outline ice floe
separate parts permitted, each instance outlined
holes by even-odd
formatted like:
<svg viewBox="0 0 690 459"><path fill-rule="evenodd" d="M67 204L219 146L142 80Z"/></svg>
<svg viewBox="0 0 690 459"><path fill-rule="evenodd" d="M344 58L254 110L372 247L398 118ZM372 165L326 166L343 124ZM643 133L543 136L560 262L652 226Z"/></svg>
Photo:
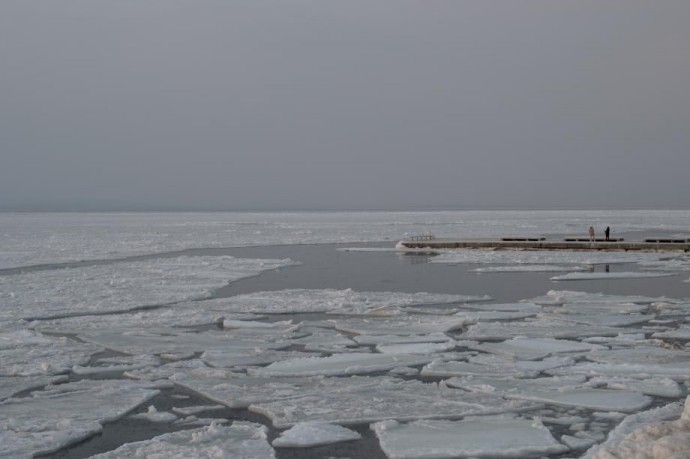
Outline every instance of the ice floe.
<svg viewBox="0 0 690 459"><path fill-rule="evenodd" d="M532 457L567 452L570 448L557 441L543 424L536 420L491 418L486 417L463 421L439 421L431 420L417 421L405 424L394 421L385 421L374 424L372 428L379 439L381 447L389 459L406 459L460 457L508 457L513 458Z"/></svg>
<svg viewBox="0 0 690 459"><path fill-rule="evenodd" d="M571 359L562 357L551 357L537 361L513 361L512 359L490 358L471 357L469 362L457 361L448 361L438 358L422 368L422 376L443 377L463 376L468 375L503 377L508 376L527 378L534 378L544 371L571 365L575 362Z"/></svg>
<svg viewBox="0 0 690 459"><path fill-rule="evenodd" d="M214 423L207 427L164 434L148 440L125 444L112 451L92 456L93 459L117 459L125 457L134 459L169 458L244 458L271 459L275 458L275 453L267 439L267 427L255 423L236 421L230 426L224 426Z"/></svg>
<svg viewBox="0 0 690 459"><path fill-rule="evenodd" d="M267 270L293 265L292 260L244 259L227 256L215 257L194 257L183 256L143 261L121 262L102 265L31 272L0 277L0 299L8 306L0 309L0 319L37 318L67 315L129 310L143 306L160 305L187 300L208 298L213 290L235 280L255 275Z"/></svg>
<svg viewBox="0 0 690 459"><path fill-rule="evenodd" d="M248 369L248 374L260 377L301 376L334 376L360 374L384 371L395 367L424 364L430 362L434 357L427 355L390 353L384 354L360 353L349 353L347 354L337 354L327 357L308 357L275 362L265 367Z"/></svg>
<svg viewBox="0 0 690 459"><path fill-rule="evenodd" d="M60 376L29 376L23 377L19 376L11 377L0 377L0 401L22 392L39 388L53 384L65 382L69 379L65 374Z"/></svg>
<svg viewBox="0 0 690 459"><path fill-rule="evenodd" d="M154 405L150 405L145 413L132 414L128 418L134 419L157 423L167 423L176 421L178 418L175 414L168 412L163 411L163 412L158 411Z"/></svg>
<svg viewBox="0 0 690 459"><path fill-rule="evenodd" d="M103 423L110 422L118 419L155 396L159 391L151 388L150 384L117 380L107 380L85 381L51 386L50 390L35 392L29 397L6 400L0 404L0 457L30 457L40 454L47 454L84 439L101 431Z"/></svg>
<svg viewBox="0 0 690 459"><path fill-rule="evenodd" d="M518 360L535 360L542 359L551 355L567 353L585 353L597 349L603 349L601 345L583 343L576 341L551 339L547 338L531 338L523 336L519 336L499 343L484 343L469 347L478 351L506 355Z"/></svg>
<svg viewBox="0 0 690 459"><path fill-rule="evenodd" d="M641 271L639 272L628 271L626 272L591 272L587 273L579 272L575 272L552 277L549 280L557 281L595 280L624 279L646 278L665 277L677 275L674 273L647 272Z"/></svg>
<svg viewBox="0 0 690 459"><path fill-rule="evenodd" d="M338 425L318 422L302 422L281 433L280 437L276 438L271 444L275 447L292 447L296 448L303 447L310 447L360 439L361 435L356 432Z"/></svg>
<svg viewBox="0 0 690 459"><path fill-rule="evenodd" d="M524 272L559 272L563 271L567 272L580 271L586 271L591 268L580 266L545 265L541 264L522 264L524 265L506 266L494 266L471 269L470 272L485 273L501 273Z"/></svg>
<svg viewBox="0 0 690 459"><path fill-rule="evenodd" d="M679 401L668 405L628 416L611 432L603 444L594 446L583 455L582 459L636 459L659 458L684 458L690 456L690 411L687 400L684 407Z"/></svg>
<svg viewBox="0 0 690 459"><path fill-rule="evenodd" d="M529 265L585 265L610 264L637 263L643 261L657 261L660 257L658 253L628 252L606 252L572 251L524 250L492 250L470 249L459 249L444 252L430 260L433 263L444 263L457 264L461 263L476 264L504 264L512 266L524 264Z"/></svg>

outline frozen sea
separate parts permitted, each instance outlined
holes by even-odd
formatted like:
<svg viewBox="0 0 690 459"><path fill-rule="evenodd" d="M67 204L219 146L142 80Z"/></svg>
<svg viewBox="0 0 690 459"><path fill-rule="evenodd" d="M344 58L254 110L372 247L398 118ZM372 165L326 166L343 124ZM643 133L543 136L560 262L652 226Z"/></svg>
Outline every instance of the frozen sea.
<svg viewBox="0 0 690 459"><path fill-rule="evenodd" d="M450 238L497 238L503 236L583 236L590 225L631 241L650 236L690 237L690 211L459 211L451 212L231 213L0 213L0 457L204 457L349 458L532 457L575 458L655 457L690 457L690 433L682 420L690 373L690 255L681 253L565 252L460 250L408 252L393 249L397 240L421 233Z"/></svg>

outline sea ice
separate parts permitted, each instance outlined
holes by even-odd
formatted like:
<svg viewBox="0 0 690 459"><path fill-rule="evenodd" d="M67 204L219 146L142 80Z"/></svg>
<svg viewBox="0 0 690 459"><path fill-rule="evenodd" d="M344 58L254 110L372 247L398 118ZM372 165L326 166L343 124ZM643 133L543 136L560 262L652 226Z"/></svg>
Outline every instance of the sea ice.
<svg viewBox="0 0 690 459"><path fill-rule="evenodd" d="M310 447L360 439L361 435L356 432L338 425L318 422L302 422L281 433L280 437L276 438L271 444L275 447Z"/></svg>
<svg viewBox="0 0 690 459"><path fill-rule="evenodd" d="M570 266L548 265L526 265L506 266L493 266L481 268L477 268L470 270L471 272L484 273L526 272L559 272L564 271L568 272L579 271L586 271L590 269L582 266Z"/></svg>
<svg viewBox="0 0 690 459"><path fill-rule="evenodd" d="M102 350L102 348L89 344L83 343L64 337L48 336L40 333L27 330L24 330L0 334L0 376L25 376L52 375L68 373L74 365L83 365L89 362L92 355Z"/></svg>
<svg viewBox="0 0 690 459"><path fill-rule="evenodd" d="M391 318L367 318L335 319L334 322L336 330L357 335L420 335L434 333L442 333L460 329L466 324L466 320L459 318L452 318L433 316L410 315L412 316L398 316Z"/></svg>
<svg viewBox="0 0 690 459"><path fill-rule="evenodd" d="M33 393L31 397L6 400L0 404L0 457L31 457L35 455L50 453L81 440L101 431L101 425L118 419L155 396L160 391L151 389L150 385L134 382L118 380L83 380L78 382L52 386L50 390Z"/></svg>
<svg viewBox="0 0 690 459"><path fill-rule="evenodd" d="M634 306L636 304L650 304L661 301L669 301L665 298L655 298L643 296L629 295L608 295L600 293L593 293L576 291L560 290L550 290L546 295L528 300L530 302L542 305L560 305L564 304L593 305L605 305L603 304L616 305L621 304ZM628 312L641 312L640 308Z"/></svg>
<svg viewBox="0 0 690 459"><path fill-rule="evenodd" d="M642 272L592 272L588 273L575 272L552 277L549 280L556 281L590 280L599 280L620 279L643 278L665 277L677 275L674 273Z"/></svg>
<svg viewBox="0 0 690 459"><path fill-rule="evenodd" d="M390 419L395 419L401 421L423 419L457 419L470 415L483 415L522 411L535 409L539 405L532 402L515 400L511 401L489 394L474 394L457 390L434 384L426 384L419 381L396 381L391 378L370 378L379 382L375 385L361 384L349 387L346 381L338 382L340 389L324 390L306 395L251 403L249 410L269 417L276 428L288 428L299 422L317 421L347 425L353 425Z"/></svg>
<svg viewBox="0 0 690 459"><path fill-rule="evenodd" d="M327 312L337 314L374 314L378 311L417 305L455 303L477 301L484 301L491 298L483 296L435 294L431 293L367 292L358 292L351 289L338 290L332 289L289 289L285 290L260 292L238 295L233 297L213 300L206 304L210 305L217 311L223 311L237 313L275 314Z"/></svg>
<svg viewBox="0 0 690 459"><path fill-rule="evenodd" d="M143 420L156 423L167 423L176 421L178 418L175 414L168 412L159 412L154 405L149 405L147 412L143 413L133 414L128 417L132 419Z"/></svg>
<svg viewBox="0 0 690 459"><path fill-rule="evenodd" d="M522 250L492 250L470 249L458 249L445 252L430 260L433 263L443 263L458 264L462 263L489 264L504 264L513 266L522 264L541 265L582 265L636 263L643 261L657 261L661 255L654 253L637 253L629 252L625 253L577 251Z"/></svg>
<svg viewBox="0 0 690 459"><path fill-rule="evenodd" d="M31 272L0 277L0 297L8 307L0 309L0 319L36 318L130 310L142 306L160 305L187 300L208 298L213 290L235 280L255 275L267 270L293 265L292 260L244 259L227 256L211 257L194 257L182 256L174 258L165 258L142 261L118 262L102 265Z"/></svg>
<svg viewBox="0 0 690 459"><path fill-rule="evenodd" d="M72 368L72 372L78 375L82 375L121 371L126 371L153 366L157 366L162 363L158 357L151 355L139 355L135 356L129 357L104 358L100 359L94 364L88 366L76 365Z"/></svg>
<svg viewBox="0 0 690 459"><path fill-rule="evenodd" d="M690 435L684 435L680 437L673 434L690 432L688 406L687 400L684 408L680 402L671 403L665 406L627 416L610 434L604 443L592 447L583 455L581 459L636 459L659 458L685 458L690 454ZM675 443L675 451L670 447Z"/></svg>
<svg viewBox="0 0 690 459"><path fill-rule="evenodd" d="M170 328L142 329L123 332L106 330L79 335L81 339L109 349L133 355L142 354L150 354L198 352L217 350L222 351L246 351L262 349L280 349L290 346L289 337L273 331L269 334L262 333L260 329L253 329L243 334L240 330L224 332L220 331L208 331L200 332Z"/></svg>
<svg viewBox="0 0 690 459"><path fill-rule="evenodd" d="M376 346L377 351L384 354L430 354L448 351L453 349L457 346L453 340L450 340L445 343L418 343L396 344L381 344Z"/></svg>
<svg viewBox="0 0 690 459"><path fill-rule="evenodd" d="M148 440L125 444L112 451L92 456L93 459L119 459L124 457L134 459L173 458L234 458L275 459L275 453L267 440L267 427L255 423L236 421L230 426L222 426L214 423L207 427L191 430L185 430L161 435Z"/></svg>
<svg viewBox="0 0 690 459"><path fill-rule="evenodd" d="M445 333L439 332L421 335L360 335L352 337L354 341L361 346L377 345L382 344L403 344L426 343L444 343L449 341L450 339Z"/></svg>
<svg viewBox="0 0 690 459"><path fill-rule="evenodd" d="M662 332L657 332L652 335L653 338L666 338L686 340L690 340L690 326L683 325L675 329Z"/></svg>
<svg viewBox="0 0 690 459"><path fill-rule="evenodd" d="M523 336L519 336L499 343L482 343L469 348L485 352L510 356L516 360L539 360L554 354L571 353L583 353L591 351L595 349L603 349L603 347L595 344L588 344L575 341L544 338L531 338Z"/></svg>
<svg viewBox="0 0 690 459"><path fill-rule="evenodd" d="M0 377L0 401L9 398L18 393L50 385L64 382L68 380L68 376L63 375L61 376L29 376L23 377L19 376L11 377Z"/></svg>
<svg viewBox="0 0 690 459"><path fill-rule="evenodd" d="M446 361L439 359L433 361L424 367L421 372L422 376L439 377L448 377L469 375L502 377L511 376L525 378L531 378L535 377L543 371L574 364L573 360L566 358L558 358L553 357L538 361L515 361L504 359L498 359L486 360L474 358L474 361L467 362L453 361Z"/></svg>
<svg viewBox="0 0 690 459"><path fill-rule="evenodd" d="M274 363L262 368L251 368L247 370L249 375L259 377L304 376L336 376L369 373L388 370L395 367L423 364L430 362L434 357L426 355L397 354L349 353L347 354L337 354L327 357L310 357L286 360Z"/></svg>
<svg viewBox="0 0 690 459"><path fill-rule="evenodd" d="M198 405L200 406L180 407L173 407L172 410L175 413L180 414L186 416L196 415L204 412L218 410L223 410L227 408L222 405Z"/></svg>
<svg viewBox="0 0 690 459"><path fill-rule="evenodd" d="M436 421L432 420L416 421L405 425L395 421L379 422L371 426L378 438L382 449L389 459L425 459L455 457L492 458L498 457L509 458L531 457L562 453L570 448L558 442L538 420L488 418L484 419L478 418L468 421Z"/></svg>
<svg viewBox="0 0 690 459"><path fill-rule="evenodd" d="M590 379L588 384L595 387L600 386L606 387L612 389L637 391L649 395L662 397L675 398L683 396L686 393L682 386L675 381L669 378L653 378L637 379L621 377L595 377Z"/></svg>
<svg viewBox="0 0 690 459"><path fill-rule="evenodd" d="M580 324L549 318L547 319L540 319L524 322L481 322L469 326L466 332L462 334L459 338L475 340L504 340L519 336L523 336L559 339L579 339L596 336L616 336L622 331L618 328L585 324Z"/></svg>
<svg viewBox="0 0 690 459"><path fill-rule="evenodd" d="M321 354L310 353L295 351L277 351L257 349L223 350L206 351L201 355L201 359L211 367L224 368L264 365L279 361L304 357L313 357Z"/></svg>

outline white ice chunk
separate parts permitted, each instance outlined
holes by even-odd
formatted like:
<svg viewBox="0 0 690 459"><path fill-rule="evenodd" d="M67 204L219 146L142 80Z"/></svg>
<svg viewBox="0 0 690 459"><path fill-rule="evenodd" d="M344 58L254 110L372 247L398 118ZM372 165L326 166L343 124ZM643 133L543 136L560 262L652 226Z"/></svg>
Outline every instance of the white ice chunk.
<svg viewBox="0 0 690 459"><path fill-rule="evenodd" d="M679 438L675 433L688 432L687 416L683 410L683 404L676 402L665 406L647 411L630 415L623 420L614 430L610 432L606 441L599 445L594 446L583 455L581 459L600 459L623 458L640 459L652 457L665 458L686 458L690 452L690 436L685 435ZM674 452L668 443L669 439L676 447ZM680 416L681 419L673 421Z"/></svg>
<svg viewBox="0 0 690 459"><path fill-rule="evenodd" d="M540 456L562 453L570 449L555 440L549 431L538 420L512 419L479 419L468 421L434 421L428 420L402 424L395 421L385 421L374 424L372 428L379 439L381 447L389 459L424 459L454 457L505 457L516 458Z"/></svg>
<svg viewBox="0 0 690 459"><path fill-rule="evenodd" d="M564 271L568 272L581 271L586 271L590 269L588 267L580 266L545 265L529 265L504 266L494 266L481 268L477 268L470 270L471 272L484 273L527 272L559 272Z"/></svg>
<svg viewBox="0 0 690 459"><path fill-rule="evenodd" d="M595 336L616 336L621 332L619 328L572 323L550 318L540 318L527 322L496 322L492 323L482 322L469 326L467 332L462 335L462 339L483 340L489 340L508 339L519 336L524 336L560 339L580 339Z"/></svg>
<svg viewBox="0 0 690 459"><path fill-rule="evenodd" d="M238 366L249 366L264 365L280 361L304 357L311 357L319 355L319 354L294 351L250 350L237 350L229 349L225 351L217 350L204 352L201 356L202 360L212 367L221 368L230 368Z"/></svg>
<svg viewBox="0 0 690 459"><path fill-rule="evenodd" d="M327 357L312 357L286 360L273 363L267 367L247 369L250 376L266 377L289 376L327 376L361 374L388 370L395 367L423 364L432 361L433 357L425 355L349 353L350 354L337 354Z"/></svg>
<svg viewBox="0 0 690 459"><path fill-rule="evenodd" d="M214 331L197 332L192 330L172 329L174 328L146 329L142 328L138 330L124 331L111 331L105 330L79 335L80 339L117 351L133 355L150 353L151 354L198 352L216 350L236 351L249 350L256 352L261 349L280 349L290 345L289 336L282 335L279 330L270 329L269 334L263 333L261 329L235 330L226 332Z"/></svg>
<svg viewBox="0 0 690 459"><path fill-rule="evenodd" d="M392 318L379 318L361 319L357 318L347 319L340 319L334 320L336 330L357 335L417 335L448 332L462 328L466 323L465 319L433 316L427 316L414 315L410 316L400 316Z"/></svg>
<svg viewBox="0 0 690 459"><path fill-rule="evenodd" d="M125 444L112 451L92 456L93 459L119 459L124 457L134 459L171 458L246 458L269 459L275 458L275 453L267 440L267 430L265 426L248 422L235 421L232 425L228 427L215 424L199 429L179 431L158 436L148 440Z"/></svg>
<svg viewBox="0 0 690 459"><path fill-rule="evenodd" d="M175 414L168 412L159 412L154 405L149 405L147 412L143 413L133 414L128 417L132 419L143 420L156 423L168 423L176 421L178 418Z"/></svg>
<svg viewBox="0 0 690 459"><path fill-rule="evenodd" d="M634 272L591 272L587 273L575 272L557 276L551 277L550 280L555 281L593 280L628 279L643 278L667 277L676 275L676 273L640 272Z"/></svg>
<svg viewBox="0 0 690 459"><path fill-rule="evenodd" d="M0 319L55 316L99 312L128 310L141 306L160 305L187 300L209 298L212 291L232 281L258 274L264 271L295 264L290 260L242 259L228 256L210 257L181 257L165 258L142 261L122 262L85 267L38 271L0 277L0 292L12 292L2 298L7 307L0 309Z"/></svg>
<svg viewBox="0 0 690 459"><path fill-rule="evenodd" d="M102 348L89 344L83 343L64 337L54 337L27 330L0 334L0 376L26 376L49 375L68 373L74 365L83 365L89 362L92 355L102 350Z"/></svg>
<svg viewBox="0 0 690 459"><path fill-rule="evenodd" d="M531 338L520 336L498 343L483 343L469 348L486 352L505 355L512 357L517 360L535 360L542 359L550 355L566 353L580 353L587 352L597 349L603 349L603 347L595 344L588 344L575 341L565 340L559 340L547 338Z"/></svg>
<svg viewBox="0 0 690 459"><path fill-rule="evenodd" d="M0 400L3 400L12 396L18 393L50 385L67 381L69 376L52 376L4 377L0 377Z"/></svg>
<svg viewBox="0 0 690 459"><path fill-rule="evenodd" d="M381 353L386 354L430 354L448 351L454 349L456 345L452 339L445 343L419 343L397 344L385 344L377 345L376 350Z"/></svg>
<svg viewBox="0 0 690 459"><path fill-rule="evenodd" d="M315 422L303 422L297 424L293 427L281 433L280 437L276 438L271 444L275 447L310 447L360 439L361 435L356 432L341 426L327 423Z"/></svg>
<svg viewBox="0 0 690 459"><path fill-rule="evenodd" d="M103 373L121 371L126 371L153 366L157 366L161 363L158 357L151 355L137 355L139 356L99 359L94 365L88 366L75 365L72 370L75 374L82 375Z"/></svg>
<svg viewBox="0 0 690 459"><path fill-rule="evenodd" d="M361 335L353 337L353 340L358 344L362 346L385 344L403 344L426 343L443 343L448 342L450 338L444 333L438 332L422 335Z"/></svg>
<svg viewBox="0 0 690 459"><path fill-rule="evenodd" d="M690 326L682 325L676 329L662 332L657 332L652 335L653 338L666 338L686 340L690 340Z"/></svg>
<svg viewBox="0 0 690 459"><path fill-rule="evenodd" d="M544 296L528 300L534 303L542 305L561 305L566 303L576 305L602 305L606 304L611 305L626 304L634 306L636 304L650 304L661 301L670 301L665 298L655 298L643 296L629 295L608 295L600 293L593 293L576 291L560 290L551 290ZM641 312L639 309L629 312Z"/></svg>
<svg viewBox="0 0 690 459"><path fill-rule="evenodd" d="M463 376L467 375L488 376L504 377L506 376L525 377L536 377L540 372L564 366L570 365L574 362L568 358L560 358L552 357L539 361L517 361L497 359L491 360L486 360L476 359L472 362L444 361L440 359L433 361L424 367L421 372L422 376L443 377Z"/></svg>
<svg viewBox="0 0 690 459"><path fill-rule="evenodd" d="M153 390L143 383L118 380L101 380L95 381L83 380L79 382L52 386L51 390L33 393L32 397L8 400L0 403L0 457L31 457L35 455L50 453L86 438L101 431L101 425L118 419L158 394L158 390Z"/></svg>
<svg viewBox="0 0 690 459"><path fill-rule="evenodd" d="M596 386L603 386L612 389L637 391L649 395L672 398L677 398L685 395L685 390L675 381L669 378L654 378L636 379L621 377L596 377L590 379L589 384Z"/></svg>

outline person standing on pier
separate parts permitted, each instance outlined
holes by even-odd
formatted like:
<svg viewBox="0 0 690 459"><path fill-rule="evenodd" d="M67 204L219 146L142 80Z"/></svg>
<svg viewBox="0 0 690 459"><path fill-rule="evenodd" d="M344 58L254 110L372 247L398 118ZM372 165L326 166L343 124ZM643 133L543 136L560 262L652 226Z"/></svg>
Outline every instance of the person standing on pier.
<svg viewBox="0 0 690 459"><path fill-rule="evenodd" d="M595 240L595 232L593 227L591 226L590 226L588 231L589 235L590 242L594 242Z"/></svg>
<svg viewBox="0 0 690 459"><path fill-rule="evenodd" d="M604 232L605 234L605 240L608 241L609 241L610 229L610 228L611 227L607 226Z"/></svg>

